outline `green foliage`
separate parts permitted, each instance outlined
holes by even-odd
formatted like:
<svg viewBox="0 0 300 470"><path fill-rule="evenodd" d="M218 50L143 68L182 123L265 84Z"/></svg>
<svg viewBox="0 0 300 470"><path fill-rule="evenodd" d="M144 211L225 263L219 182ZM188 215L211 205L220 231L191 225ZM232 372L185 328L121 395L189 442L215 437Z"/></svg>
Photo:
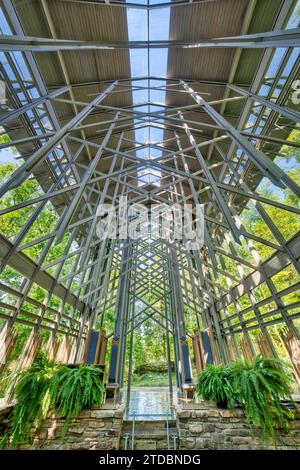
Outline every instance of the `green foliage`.
<svg viewBox="0 0 300 470"><path fill-rule="evenodd" d="M281 399L290 397L290 386L291 382L290 373L285 364L279 359L256 357L251 364L241 361L237 362L232 365L233 386L237 398L243 405L245 409L245 414L250 422L261 429L264 435L270 435L273 439L276 426L285 429L288 427L288 419L293 417L293 413L281 404Z"/></svg>
<svg viewBox="0 0 300 470"><path fill-rule="evenodd" d="M162 373L148 372L150 373L142 374L133 374L132 378L132 382L131 385L137 387L167 387L169 384L169 378L167 373ZM173 385L176 381L176 377L174 372L172 375L172 381Z"/></svg>
<svg viewBox="0 0 300 470"><path fill-rule="evenodd" d="M264 436L271 436L275 442L274 436L276 428L288 429L288 421L294 417L293 412L283 405L281 399L288 398L292 401L291 397L290 386L292 381L289 368L283 361L273 358L263 358L258 356L250 363L242 361L238 361L227 366L216 366L210 365L198 375L196 391L196 395L212 401L227 403L230 408L236 400L244 406L246 416L249 422L261 429Z"/></svg>
<svg viewBox="0 0 300 470"><path fill-rule="evenodd" d="M156 373L167 373L169 368L168 362L158 361L160 362L148 362L141 364L135 368L134 373L141 375L149 372ZM171 362L171 370L174 370L174 362Z"/></svg>
<svg viewBox="0 0 300 470"><path fill-rule="evenodd" d="M10 436L11 440L11 446L14 446L23 441L29 440L31 428L35 425L39 425L46 416L50 407L50 396L49 389L51 380L58 367L53 361L49 361L45 356L41 355L37 359L29 369L25 370L20 373L15 391L15 396L17 401L10 423L12 428Z"/></svg>
<svg viewBox="0 0 300 470"><path fill-rule="evenodd" d="M30 216L33 210L33 206L29 206L3 215L0 220L0 230L3 235L9 239L13 239L18 233ZM1 199L0 204L1 209L9 208L14 205L30 199L39 193L39 186L36 180L28 180L21 185L11 191L7 192ZM2 183L8 179L18 166L12 163L10 163L0 165L0 182Z"/></svg>
<svg viewBox="0 0 300 470"><path fill-rule="evenodd" d="M300 220L297 214L284 210L278 208L272 205L266 204L261 204L271 220L275 224L286 240L287 240L300 230ZM246 209L241 214L241 218L243 223L249 232L266 240L276 242L267 226L253 204L249 202ZM280 202L292 207L299 208L299 198L289 189L281 190L273 185L266 177L260 184L257 189L258 194L274 201ZM274 249L261 243L254 241L254 245L263 260L267 259L274 251ZM293 179L296 184L300 184L299 164L296 164L295 168L290 168L287 172L288 176ZM291 150L290 158L295 157L294 148L289 147ZM298 132L298 141L300 134Z"/></svg>
<svg viewBox="0 0 300 470"><path fill-rule="evenodd" d="M78 367L71 369L63 365L59 367L50 384L50 392L52 403L52 407L59 412L62 416L66 418L66 426L70 420L80 413L83 408L103 403L104 393L104 388L102 380L100 377L100 370L96 366L81 364Z"/></svg>
<svg viewBox="0 0 300 470"><path fill-rule="evenodd" d="M197 377L196 394L197 396L201 396L208 400L214 401L217 403L223 403L231 407L234 401L234 393L232 383L232 379L231 368L227 366L220 365L216 366L212 365L208 365Z"/></svg>
<svg viewBox="0 0 300 470"><path fill-rule="evenodd" d="M2 134L1 136L0 134L0 143L2 144L11 142L11 141L10 137L6 134ZM16 147L15 146L11 146L10 149L14 155L19 155L19 153ZM1 127L0 130L2 132L5 130Z"/></svg>
<svg viewBox="0 0 300 470"><path fill-rule="evenodd" d="M284 145L281 149L282 153L286 154L286 158L289 159L295 158L295 159L299 164L300 162L300 149L286 145ZM293 142L299 144L300 142L300 133L298 129L294 129L290 134L288 140L288 141ZM300 13L300 8L299 11Z"/></svg>
<svg viewBox="0 0 300 470"><path fill-rule="evenodd" d="M15 329L17 333L17 338L16 343L12 352L9 358L9 362L17 360L20 356L25 346L26 342L27 341L31 331L31 328L23 325L21 324L15 324Z"/></svg>
<svg viewBox="0 0 300 470"><path fill-rule="evenodd" d="M10 240L13 240L24 226L33 213L37 206L34 204L2 215L0 219L0 233ZM7 192L0 200L0 209L7 209L17 204L30 200L44 192L36 179L32 178L25 181L19 186ZM55 209L49 201L34 221L22 241L24 243L29 242L49 233L54 229L59 217ZM57 245L50 247L49 252L46 259L47 263L62 256L66 245L68 241L68 234L65 234L63 240ZM17 169L17 165L13 163L0 164L0 184L4 183L13 173ZM37 260L44 243L34 244L23 251L33 260ZM6 275L1 277L6 279ZM63 275L67 274L63 271Z"/></svg>
<svg viewBox="0 0 300 470"><path fill-rule="evenodd" d="M76 368L72 369L49 360L45 355L40 355L34 362L30 368L20 373L15 390L16 404L9 422L11 429L9 435L4 436L2 444L5 444L9 438L11 448L14 447L20 443L29 441L33 427L38 427L46 417L49 411L58 411L66 420L65 432L70 421L84 408L103 403L104 392L104 388L99 369L92 365L80 365Z"/></svg>

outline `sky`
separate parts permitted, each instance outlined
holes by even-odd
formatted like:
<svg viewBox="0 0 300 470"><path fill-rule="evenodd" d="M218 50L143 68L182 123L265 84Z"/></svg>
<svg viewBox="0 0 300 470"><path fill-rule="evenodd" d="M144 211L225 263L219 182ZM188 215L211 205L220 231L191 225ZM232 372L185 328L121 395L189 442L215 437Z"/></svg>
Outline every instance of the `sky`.
<svg viewBox="0 0 300 470"><path fill-rule="evenodd" d="M129 41L166 40L169 38L170 7L150 11L132 8L127 8L128 33ZM130 64L132 77L154 76L161 77L166 77L167 73L167 64L168 50L163 48L156 49L130 49ZM149 98L151 102L165 103L165 91L152 90L149 95L147 90L133 91L133 101L134 105L148 102ZM144 142L163 141L163 130L148 127L135 132L137 141ZM142 170L138 173L140 185L147 182L155 184L159 184L160 170L154 171L150 175L148 170ZM137 157L149 159L161 156L162 152L150 146L145 149L136 150ZM141 82L135 82L135 84L146 86L155 86L164 85L164 82L155 80L151 81L146 80ZM157 106L149 106L138 107L138 111L144 111L149 112L161 109Z"/></svg>

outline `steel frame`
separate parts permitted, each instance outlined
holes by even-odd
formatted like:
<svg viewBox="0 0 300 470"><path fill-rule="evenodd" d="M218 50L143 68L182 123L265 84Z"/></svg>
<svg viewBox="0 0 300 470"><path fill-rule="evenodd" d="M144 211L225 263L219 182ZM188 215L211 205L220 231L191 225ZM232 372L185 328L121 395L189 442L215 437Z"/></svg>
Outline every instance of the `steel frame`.
<svg viewBox="0 0 300 470"><path fill-rule="evenodd" d="M8 267L23 276L19 289L0 282L2 328L14 329L17 324L28 325L37 336L43 329L50 332L52 341L61 334L75 341L74 361L82 361L87 333L97 326L105 325L108 308L115 308L115 328L106 334L113 340L108 383L123 385L126 371L129 375L127 395L130 396L134 335L145 322L152 320L166 332L168 361L175 358L177 387L191 380L191 370L177 368L185 345L194 332L187 325L187 315L192 317L194 326L199 329L211 328L216 341L218 361L226 362L230 359L228 340L232 340L236 351L242 354L237 339L241 333L255 352L251 330L263 331L273 354L278 354L268 327L282 323L299 339L298 323L300 302L289 303L283 298L299 290L299 281L278 292L273 277L288 266L300 272L300 237L297 233L288 241L268 213L268 206L300 215L300 208L261 195L247 183L251 171L299 197L300 188L272 159L268 150L264 151L265 144L282 145L299 148L299 144L274 137L267 121L263 133L246 131L245 121L254 103L261 104L260 116L268 108L273 119L284 118L286 126L297 129L300 114L285 104L292 87L290 79L276 101L259 95L254 87L247 89L230 81L223 99L209 102L194 89L196 81L162 77L138 77L106 82L106 89L89 102L75 100L74 89L79 85L71 83L65 71L66 85L51 91L46 90L33 58L33 52L57 51L63 67L62 50L168 47L207 47L264 48L270 58L270 48L287 47L286 56L300 44L300 30L281 30L268 33L185 43L171 41L112 44L89 43L56 39L52 24L53 39L28 38L23 35L11 2L6 0L3 7L15 29L16 36L0 36L0 43L8 62L13 66L12 51L22 51L32 75L32 83L39 91L39 97L32 100L16 69L15 74L26 96L26 104L19 103L11 82L2 67L1 73L7 84L11 111L1 115L0 122L6 134L10 135L10 123L17 123L27 136L1 144L0 148L15 147L28 142L34 150L28 155L19 155L23 161L0 187L2 199L31 178L43 183L43 164L51 183L46 190L25 200L1 208L0 217L6 217L18 210L31 207L31 215L12 242L0 234L1 273ZM137 240L98 240L96 232L98 204L108 202L119 208L120 197L126 195L132 203L205 204L205 245L201 250L186 251L183 242L143 237ZM185 106L167 106L149 101L124 108L104 104L111 95L138 89L159 90L190 96L192 104ZM48 233L26 241L36 220L49 204L57 212L56 225ZM242 213L250 201L272 236L258 236L243 225ZM244 110L237 126L233 126L223 114L226 103L244 100ZM131 136L144 127L162 129L163 139L155 142L140 142ZM55 110L57 103L71 103L74 113L66 123L58 121ZM140 170L161 172L159 186L141 184ZM138 151L143 149L162 151L158 158L138 158ZM30 295L35 284L47 292L42 303ZM271 257L262 260L256 245L261 244L273 250ZM52 123L52 130L44 129L38 112L41 108ZM29 259L26 249L42 244L38 259ZM255 291L264 284L269 293L263 300L256 300ZM86 123L86 119L102 112L108 113L109 119ZM144 78L165 83L146 87L138 85ZM63 245L63 251L53 260L52 249ZM112 1L110 5L129 8L132 4ZM171 5L166 3L138 7L150 9ZM101 162L110 161L108 171L101 172ZM200 120L190 119L190 111L199 112ZM46 2L42 2L50 27L51 23ZM201 122L201 115L210 116L211 122ZM243 296L247 297L248 307L239 304ZM204 136L203 128L213 132L213 137ZM38 122L42 134L36 132L33 123ZM59 307L52 307L54 297L59 299ZM130 344L129 359L125 357L128 340ZM172 375L169 368L169 387L172 392ZM149 106L148 112L138 110L138 106ZM240 253L240 244L248 254L247 258ZM95 135L88 138L85 132L95 130ZM222 103L222 109L219 113L213 106ZM262 309L269 305L271 310L262 314ZM243 159L244 169L242 173L238 169ZM151 106L158 106L160 110L150 111ZM243 154L237 159L236 147ZM235 270L228 268L230 262L235 264ZM172 2L172 7L187 2ZM205 158L201 152L208 146ZM147 300L151 293L154 301ZM45 347L50 350L50 340Z"/></svg>

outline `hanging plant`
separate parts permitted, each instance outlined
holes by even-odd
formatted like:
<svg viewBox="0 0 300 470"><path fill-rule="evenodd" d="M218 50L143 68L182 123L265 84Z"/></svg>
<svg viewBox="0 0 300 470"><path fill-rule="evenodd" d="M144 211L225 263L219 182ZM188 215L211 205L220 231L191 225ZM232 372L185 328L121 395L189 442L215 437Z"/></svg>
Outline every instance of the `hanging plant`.
<svg viewBox="0 0 300 470"><path fill-rule="evenodd" d="M234 393L232 383L231 367L220 365L216 366L212 365L208 365L197 377L196 392L196 396L200 396L208 400L216 402L218 406L223 408L232 407L234 402Z"/></svg>
<svg viewBox="0 0 300 470"><path fill-rule="evenodd" d="M11 430L8 437L10 441L10 446L15 446L22 442L28 442L34 426L38 427L48 414L51 402L50 389L50 382L59 366L53 361L48 360L45 355L39 355L31 367L23 371L19 374L14 392L16 403L11 417L8 422L11 427Z"/></svg>
<svg viewBox="0 0 300 470"><path fill-rule="evenodd" d="M242 361L238 361L227 366L220 365L218 366L210 365L197 376L196 395L215 402L220 407L232 407L235 402L239 402L244 407L246 417L251 424L261 429L263 436L271 436L275 444L275 430L279 428L287 431L289 420L294 418L294 413L282 403L282 399L289 399L293 404L290 388L292 382L290 369L283 361L273 358L263 358L258 356L250 363Z"/></svg>
<svg viewBox="0 0 300 470"><path fill-rule="evenodd" d="M50 385L51 407L62 415L66 420L65 430L72 419L80 413L84 408L99 405L103 402L104 396L104 386L100 375L100 371L97 366L81 364L77 367L71 369L66 366L60 366L52 378Z"/></svg>
<svg viewBox="0 0 300 470"><path fill-rule="evenodd" d="M83 408L102 404L104 397L104 387L99 368L92 365L80 365L74 368L70 368L65 365L60 365L50 360L44 355L39 355L30 368L20 373L14 393L16 402L13 412L7 423L10 427L9 433L4 436L1 443L3 447L9 443L12 448L19 444L29 442L34 429L39 427L50 412L59 412L66 421L63 437L71 420L81 412Z"/></svg>
<svg viewBox="0 0 300 470"><path fill-rule="evenodd" d="M261 429L264 436L271 436L275 443L275 429L279 428L287 430L289 420L294 418L294 414L290 409L283 405L281 400L288 398L293 403L291 395L290 386L292 381L289 367L283 361L273 358L263 358L258 356L250 363L239 361L231 365L234 391L237 398L244 407L246 416L251 423Z"/></svg>

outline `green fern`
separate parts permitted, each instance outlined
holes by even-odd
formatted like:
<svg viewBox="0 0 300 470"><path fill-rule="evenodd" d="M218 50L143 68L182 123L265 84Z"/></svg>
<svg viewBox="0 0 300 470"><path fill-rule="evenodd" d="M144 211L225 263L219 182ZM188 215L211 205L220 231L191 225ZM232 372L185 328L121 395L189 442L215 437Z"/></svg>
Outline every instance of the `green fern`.
<svg viewBox="0 0 300 470"><path fill-rule="evenodd" d="M14 394L16 398L16 404L14 408L12 416L9 423L11 426L10 438L11 446L15 446L21 442L28 441L33 427L39 425L45 418L50 408L50 399L49 388L51 380L58 367L56 363L47 359L46 355L39 355L38 357L30 368L21 372L18 377Z"/></svg>
<svg viewBox="0 0 300 470"><path fill-rule="evenodd" d="M216 402L217 404L222 403L230 407L237 401L243 405L247 419L251 423L262 430L263 436L271 436L275 444L275 431L278 427L287 431L289 420L294 418L294 413L282 404L282 399L287 398L293 402L291 397L290 386L292 382L291 377L290 369L283 361L273 358L263 358L258 356L250 363L239 361L226 366L221 365L217 366L210 365L199 374L197 378L196 391L196 396L201 396L206 399Z"/></svg>
<svg viewBox="0 0 300 470"><path fill-rule="evenodd" d="M232 383L231 369L230 367L221 365L217 366L212 365L208 365L197 377L196 392L196 396L201 396L206 399L216 402L218 404L222 403L226 406L232 407L234 400L234 395Z"/></svg>
<svg viewBox="0 0 300 470"><path fill-rule="evenodd" d="M48 360L45 355L40 355L29 369L23 371L19 374L15 390L16 404L11 417L8 422L11 428L9 433L3 437L1 442L2 446L6 446L9 440L10 446L14 447L21 443L29 442L33 431L34 427L38 428L46 417L49 411L58 411L66 420L65 432L72 419L81 412L83 408L103 403L104 393L104 388L99 369L92 365L80 365L73 369L69 368L64 365L59 365L53 361Z"/></svg>
<svg viewBox="0 0 300 470"><path fill-rule="evenodd" d="M291 382L290 370L280 359L268 359L260 357L255 357L252 363L247 363L243 361L236 362L232 366L232 372L234 392L237 398L243 405L245 409L245 414L250 422L261 429L264 436L271 436L275 443L275 432L276 428L288 429L288 420L295 416L288 408L284 407L281 401L284 398L291 398L290 386Z"/></svg>
<svg viewBox="0 0 300 470"><path fill-rule="evenodd" d="M51 399L51 407L59 412L66 420L65 430L72 419L81 412L84 408L103 403L104 393L104 388L99 369L92 365L85 365L81 364L77 368L71 369L65 366L61 366L53 377L51 383L50 391Z"/></svg>

